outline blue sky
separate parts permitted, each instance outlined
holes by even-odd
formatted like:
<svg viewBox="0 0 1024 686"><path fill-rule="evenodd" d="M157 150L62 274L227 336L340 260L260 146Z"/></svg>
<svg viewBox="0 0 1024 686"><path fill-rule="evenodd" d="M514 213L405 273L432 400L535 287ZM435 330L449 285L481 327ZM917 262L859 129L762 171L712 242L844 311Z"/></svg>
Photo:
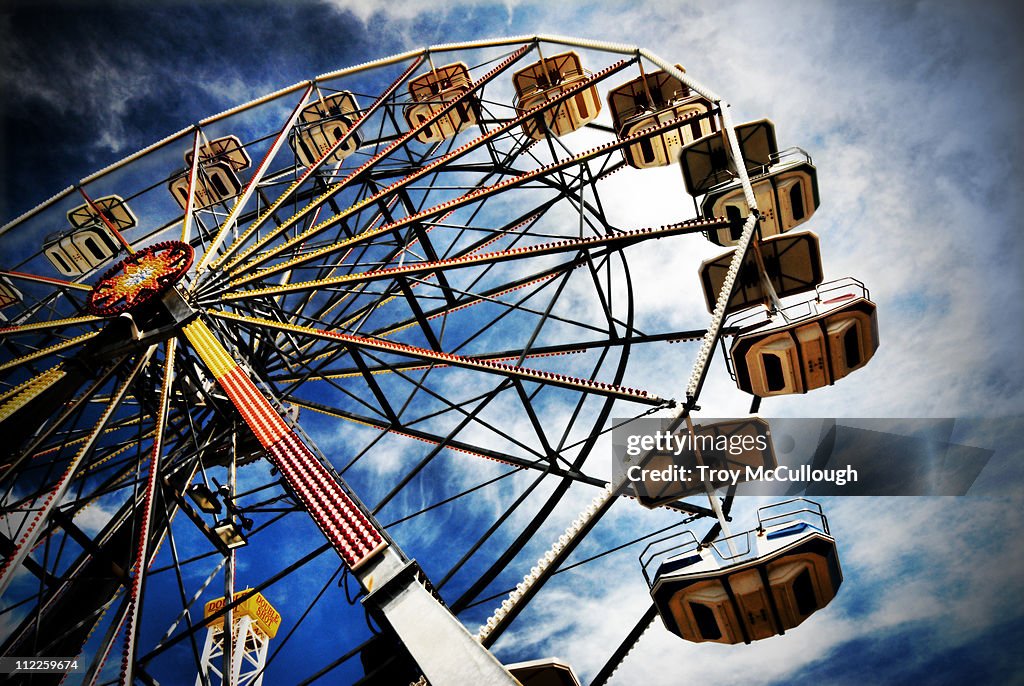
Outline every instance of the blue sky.
<svg viewBox="0 0 1024 686"><path fill-rule="evenodd" d="M827 505L847 579L833 605L787 636L738 647L685 644L655 623L622 666L615 683L675 684L698 677L709 683L1000 683L1024 683L1019 653L1023 612L1014 601L1024 593L1019 419L1024 399L1021 281L1021 91L1020 11L1010 2L881 3L798 2L672 3L424 2L405 0L384 4L335 0L315 3L55 3L36 9L17 2L0 11L2 112L0 222L6 222L84 176L209 114L320 73L424 45L502 35L561 34L637 44L685 67L731 102L735 121L771 117L783 146L799 145L814 155L823 203L810 228L820 234L827 276L854 275L867 283L879 307L882 346L871 365L835 387L763 404L765 416L980 417L994 426L956 440L997 451L974 495L961 498L832 499ZM633 554L625 553L556 577L496 647L502 660L518 660L557 654L591 677L645 607L646 590ZM692 284L693 267L716 250L702 245L669 261L653 245L635 254L642 315L651 326L697 326L706 315ZM669 397L680 397L693 350L639 357L629 379ZM585 554L673 520L624 503L600 526ZM679 200L677 170L670 168L649 177L660 201L633 208L624 187L620 210L644 227L672 217ZM716 365L701 402L711 416L743 415L749 402ZM568 502L506 577L517 579L593 494L584 492ZM432 571L459 522L431 537L397 538ZM386 442L375 474L387 478L399 468L401 444ZM495 504L482 497L475 505L482 512ZM320 559L321 574L334 568Z"/></svg>

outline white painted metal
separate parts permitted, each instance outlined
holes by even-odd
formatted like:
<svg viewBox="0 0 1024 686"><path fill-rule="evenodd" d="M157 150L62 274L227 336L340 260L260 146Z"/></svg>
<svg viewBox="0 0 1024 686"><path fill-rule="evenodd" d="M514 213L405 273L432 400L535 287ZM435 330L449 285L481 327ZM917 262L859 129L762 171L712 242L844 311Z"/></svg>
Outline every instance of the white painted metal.
<svg viewBox="0 0 1024 686"><path fill-rule="evenodd" d="M262 686L270 640L259 628L249 615L242 615L233 622L231 661L231 670L226 680L222 671L226 635L224 629L226 623L220 626L212 626L208 629L201 657L201 674L196 677L195 686L203 686L204 682L209 686Z"/></svg>
<svg viewBox="0 0 1024 686"><path fill-rule="evenodd" d="M398 566L402 560L391 545L369 564L355 573L366 588L372 584L374 589L363 602L372 609L382 613L412 656L429 684L436 686L460 686L474 684L493 686L518 686L518 682L493 655L476 640L456 617L434 597L418 578L419 571L413 562Z"/></svg>

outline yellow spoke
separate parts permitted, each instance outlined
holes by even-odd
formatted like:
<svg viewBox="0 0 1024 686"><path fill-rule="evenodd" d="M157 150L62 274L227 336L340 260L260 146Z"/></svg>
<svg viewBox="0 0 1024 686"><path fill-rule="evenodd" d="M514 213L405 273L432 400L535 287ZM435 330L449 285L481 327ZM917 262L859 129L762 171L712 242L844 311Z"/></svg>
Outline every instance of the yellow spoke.
<svg viewBox="0 0 1024 686"><path fill-rule="evenodd" d="M14 335L28 332L95 322L102 321L101 317L89 315L82 316L10 326L0 326L0 336L5 335Z"/></svg>
<svg viewBox="0 0 1024 686"><path fill-rule="evenodd" d="M88 340L96 336L101 332L97 331L87 333L48 347L33 352L8 361L0 365L0 371L5 371L21 365L53 354L61 351L81 344Z"/></svg>
<svg viewBox="0 0 1024 686"><path fill-rule="evenodd" d="M33 377L4 393L0 398L0 423L5 420L66 375L65 371L61 368L62 364L58 363L57 365Z"/></svg>
<svg viewBox="0 0 1024 686"><path fill-rule="evenodd" d="M88 285L49 277L35 275L22 272L6 270L0 270L0 276L6 276L12 278L33 282L71 288L76 290L91 291L92 287Z"/></svg>

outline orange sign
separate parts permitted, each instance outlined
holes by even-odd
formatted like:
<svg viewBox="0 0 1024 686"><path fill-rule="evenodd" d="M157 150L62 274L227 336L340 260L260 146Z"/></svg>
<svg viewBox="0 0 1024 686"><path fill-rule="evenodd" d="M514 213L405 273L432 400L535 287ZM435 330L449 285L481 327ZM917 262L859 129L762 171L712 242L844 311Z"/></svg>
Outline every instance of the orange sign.
<svg viewBox="0 0 1024 686"><path fill-rule="evenodd" d="M260 593L246 590L236 592L232 598L236 600L248 594L248 598L233 608L234 617L250 616L261 630L266 634L268 638L273 638L276 634L281 622L281 616L265 597ZM204 617L208 617L224 608L226 599L222 597L207 602L204 609ZM209 625L218 627L223 625L224 618L221 616Z"/></svg>

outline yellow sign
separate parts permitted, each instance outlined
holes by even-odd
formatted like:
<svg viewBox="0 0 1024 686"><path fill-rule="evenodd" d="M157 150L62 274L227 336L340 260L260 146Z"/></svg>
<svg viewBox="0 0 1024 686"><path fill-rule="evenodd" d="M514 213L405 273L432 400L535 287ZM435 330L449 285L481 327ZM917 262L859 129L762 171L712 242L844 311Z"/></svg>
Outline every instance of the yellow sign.
<svg viewBox="0 0 1024 686"><path fill-rule="evenodd" d="M235 593L232 599L236 600L248 594L248 598L232 609L234 617L251 616L257 625L269 638L273 638L276 634L281 622L281 616L265 597L261 593L244 590ZM223 597L207 602L204 609L204 617L208 617L224 608L226 599ZM223 626L224 617L222 616L209 625L216 627Z"/></svg>

